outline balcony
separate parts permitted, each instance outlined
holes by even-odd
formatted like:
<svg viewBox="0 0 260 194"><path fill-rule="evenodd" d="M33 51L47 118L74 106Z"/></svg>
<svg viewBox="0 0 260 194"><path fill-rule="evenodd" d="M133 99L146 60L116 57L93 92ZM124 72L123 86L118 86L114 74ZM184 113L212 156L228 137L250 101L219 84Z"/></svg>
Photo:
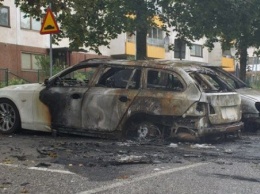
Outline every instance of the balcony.
<svg viewBox="0 0 260 194"><path fill-rule="evenodd" d="M125 33L126 34L122 34L116 39L111 41L111 46L110 44L111 52L111 56L115 58L120 58L122 59L135 56L136 46L135 41L135 37L134 35L130 36ZM147 37L147 57L150 58L159 59L163 59L165 58L165 54L164 41L161 39L156 39Z"/></svg>

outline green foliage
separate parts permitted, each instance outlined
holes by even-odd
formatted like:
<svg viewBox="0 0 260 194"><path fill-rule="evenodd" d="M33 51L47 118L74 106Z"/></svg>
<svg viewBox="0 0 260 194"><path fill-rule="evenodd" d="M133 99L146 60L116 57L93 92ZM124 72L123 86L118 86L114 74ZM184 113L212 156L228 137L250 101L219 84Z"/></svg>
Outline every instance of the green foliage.
<svg viewBox="0 0 260 194"><path fill-rule="evenodd" d="M87 78L86 77L85 73L80 72L76 72L74 76L74 78L78 80L83 81Z"/></svg>
<svg viewBox="0 0 260 194"><path fill-rule="evenodd" d="M0 88L5 87L5 83L4 82L0 82Z"/></svg>
<svg viewBox="0 0 260 194"><path fill-rule="evenodd" d="M211 50L214 46L214 42L221 42L223 50L233 46L237 49L240 60L240 78L245 80L247 55L247 47L260 47L260 0L162 0L67 0L65 1L51 1L52 5L52 9L60 26L61 33L54 35L54 39L57 41L64 37L69 38L71 49L76 50L85 47L100 54L99 46L104 45L108 47L111 39L115 38L120 34L124 32L136 32L137 43L137 59L142 59L146 58L146 40L147 28L158 25L152 20L156 15L165 25L161 28L168 33L167 29L177 32L177 37L188 43L201 38L207 38L205 45ZM43 13L42 7L48 7L50 0L15 0L16 5L23 11L36 18L40 18Z"/></svg>
<svg viewBox="0 0 260 194"><path fill-rule="evenodd" d="M238 51L237 55L240 59L240 78L245 81L247 56L247 48L252 47L259 48L260 44L260 0L212 0L208 1L196 0L174 0L174 6L170 6L166 10L169 16L169 21L170 25L175 26L178 24L177 31L180 33L177 35L184 38L188 41L192 41L201 38L206 37L207 41L205 45L212 49L214 45L213 42L220 42L224 50L228 49L233 45Z"/></svg>
<svg viewBox="0 0 260 194"><path fill-rule="evenodd" d="M144 55L146 55L146 36L148 27L157 26L153 19L155 15L159 17L161 21L166 21L165 15L160 11L159 7L166 6L168 5L169 0L101 0L68 0L64 1L51 1L52 5L52 10L60 27L61 33L53 35L54 39L56 42L62 38L69 38L70 42L70 48L74 50L80 49L84 47L101 54L99 50L99 46L104 45L108 47L111 39L115 39L118 35L124 32L133 32L137 31L137 34L145 35L145 39L141 43L137 42L137 47L142 49L139 51ZM24 12L36 18L40 18L43 13L41 8L43 7L47 8L50 2L49 0L31 0L27 1L23 0L15 0L16 5ZM141 58L145 58L147 56L140 56ZM165 26L162 27L166 30Z"/></svg>
<svg viewBox="0 0 260 194"><path fill-rule="evenodd" d="M24 84L27 82L25 80L16 78L12 78L12 79L8 81L8 85L17 85ZM7 86L5 82L0 82L0 88Z"/></svg>
<svg viewBox="0 0 260 194"><path fill-rule="evenodd" d="M39 68L42 73L43 80L44 79L46 78L49 77L50 73L50 57L48 56L42 56L40 55L35 57L36 59L36 64ZM52 71L52 73L53 75L59 72L65 68L67 66L64 66L60 64L56 63L57 64L53 64Z"/></svg>
<svg viewBox="0 0 260 194"><path fill-rule="evenodd" d="M16 85L25 84L26 82L22 79L14 78L10 80L9 79L8 85Z"/></svg>

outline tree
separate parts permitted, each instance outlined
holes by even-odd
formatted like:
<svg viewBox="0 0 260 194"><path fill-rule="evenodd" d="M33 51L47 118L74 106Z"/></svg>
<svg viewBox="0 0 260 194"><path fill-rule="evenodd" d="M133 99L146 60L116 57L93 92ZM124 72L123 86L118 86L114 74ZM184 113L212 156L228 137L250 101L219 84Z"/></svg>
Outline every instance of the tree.
<svg viewBox="0 0 260 194"><path fill-rule="evenodd" d="M51 7L53 12L56 16L56 19L60 25L61 33L54 35L54 39L57 41L62 38L67 37L70 41L70 48L75 50L84 47L88 48L100 54L98 47L102 45L108 46L111 39L115 39L120 34L124 32L136 33L137 54L136 59L146 59L146 42L147 32L150 27L158 27L154 20L155 15L163 22L167 19L161 11L161 6L166 6L169 0L91 0L59 0L55 1L45 0L15 0L16 6L20 7L21 10L29 15L39 19L44 12L43 7L47 8L50 2L52 3ZM159 26L165 30L166 30L166 26Z"/></svg>
<svg viewBox="0 0 260 194"><path fill-rule="evenodd" d="M247 47L260 47L260 0L210 0L206 1L198 0L104 0L59 0L55 1L45 0L15 0L16 4L23 11L36 18L40 18L41 14L45 12L42 8L47 8L50 2L52 3L52 10L55 14L56 18L60 25L61 33L54 35L56 41L65 37L69 38L70 42L70 48L75 50L84 47L94 51L100 54L98 47L102 45L109 46L110 40L115 38L120 34L124 32L136 33L136 47L137 52L136 59L146 59L146 40L147 32L150 27L158 27L154 20L155 16L165 25L160 27L167 32L167 28L177 32L177 38L188 43L201 38L206 37L208 41L204 44L211 50L214 46L213 42L221 42L223 50L233 46L238 50L237 54L240 61L240 78L245 81L247 57Z"/></svg>
<svg viewBox="0 0 260 194"><path fill-rule="evenodd" d="M172 6L168 6L165 11L169 18L168 20L168 24L176 27L178 32L178 36L188 41L188 42L205 37L208 39L205 45L211 49L214 47L213 42L219 42L222 44L222 48L225 50L233 46L237 49L237 55L240 61L240 78L244 81L246 77L247 51L248 47L254 47L259 48L260 44L260 0L212 0L208 1L196 0L172 0Z"/></svg>

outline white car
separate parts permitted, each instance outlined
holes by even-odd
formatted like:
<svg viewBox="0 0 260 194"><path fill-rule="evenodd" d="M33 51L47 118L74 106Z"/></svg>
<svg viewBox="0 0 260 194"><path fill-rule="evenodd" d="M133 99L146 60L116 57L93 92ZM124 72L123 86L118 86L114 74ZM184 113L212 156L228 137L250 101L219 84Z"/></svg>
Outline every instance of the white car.
<svg viewBox="0 0 260 194"><path fill-rule="evenodd" d="M232 133L238 133L242 127L240 106L241 102L240 96L227 85L212 71L191 62L156 61L150 60L138 61L97 59L82 62L61 72L45 81L44 85L40 83L11 86L0 89L0 132L8 134L18 130L21 128L40 131L53 131L107 137L135 136L139 139L146 138L174 137L196 139L209 135Z"/></svg>
<svg viewBox="0 0 260 194"><path fill-rule="evenodd" d="M260 91L252 88L248 86L248 85L238 78L232 74L228 72L227 72L219 67L210 66L209 68L214 70L219 76L234 88L236 92L240 94L242 102L241 101L242 115L242 120L244 123L245 127L244 127L246 131L255 131L259 129L260 127Z"/></svg>

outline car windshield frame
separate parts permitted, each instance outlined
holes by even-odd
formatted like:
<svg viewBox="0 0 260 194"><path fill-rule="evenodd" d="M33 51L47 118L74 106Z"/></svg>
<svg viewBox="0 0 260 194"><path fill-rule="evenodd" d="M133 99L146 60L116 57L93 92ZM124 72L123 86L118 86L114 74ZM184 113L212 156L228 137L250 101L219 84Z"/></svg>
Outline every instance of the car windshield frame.
<svg viewBox="0 0 260 194"><path fill-rule="evenodd" d="M234 92L234 88L232 87L228 84L220 77L213 71L210 71L199 70L195 71L190 71L188 72L189 74L196 83L202 88L204 92L208 93L219 92Z"/></svg>
<svg viewBox="0 0 260 194"><path fill-rule="evenodd" d="M236 89L247 88L251 88L250 86L234 75L226 71L219 67L211 66L205 66L205 67L210 69L214 71L218 74L219 74L220 78L223 74L223 76L230 79L234 81L235 85L235 88L232 84L228 83L232 88Z"/></svg>

